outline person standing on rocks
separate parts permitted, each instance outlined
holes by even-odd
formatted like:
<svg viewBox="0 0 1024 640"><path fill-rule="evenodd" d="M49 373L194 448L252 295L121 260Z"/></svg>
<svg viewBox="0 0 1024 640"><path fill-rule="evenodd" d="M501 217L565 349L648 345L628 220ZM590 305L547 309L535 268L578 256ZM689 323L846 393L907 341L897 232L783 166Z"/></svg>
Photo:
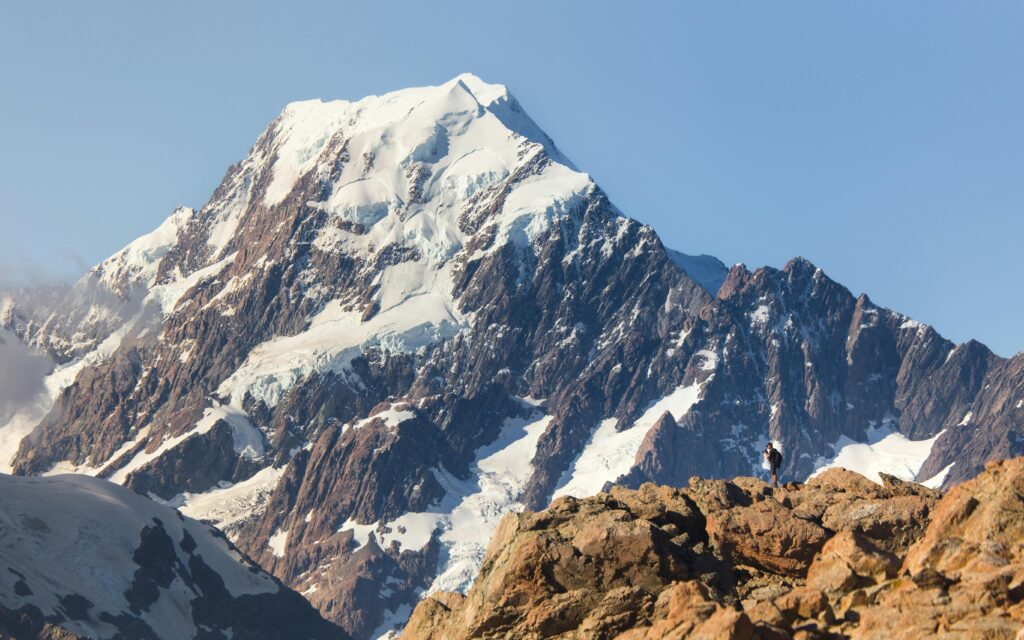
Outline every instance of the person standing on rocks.
<svg viewBox="0 0 1024 640"><path fill-rule="evenodd" d="M781 465L783 457L780 451L774 447L773 443L769 441L764 451L764 456L769 468L772 481L773 487L778 488L778 469Z"/></svg>

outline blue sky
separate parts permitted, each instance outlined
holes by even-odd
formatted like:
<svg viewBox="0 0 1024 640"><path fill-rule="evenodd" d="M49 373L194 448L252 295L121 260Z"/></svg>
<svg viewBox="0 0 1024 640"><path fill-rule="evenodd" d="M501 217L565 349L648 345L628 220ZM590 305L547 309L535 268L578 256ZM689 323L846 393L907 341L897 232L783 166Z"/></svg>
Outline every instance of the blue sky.
<svg viewBox="0 0 1024 640"><path fill-rule="evenodd" d="M853 290L928 323L953 340L980 339L1004 356L1024 349L1024 260L1024 3L1015 2L666 2L662 3L574 2L288 2L101 3L5 1L0 10L0 280L69 277L156 226L177 204L202 205L231 163L239 159L286 102L309 98L354 98L409 86L440 83L465 70L508 86L527 110L581 168L591 173L628 215L655 226L668 246L692 253L713 253L728 263L781 266L790 256L805 255Z"/></svg>

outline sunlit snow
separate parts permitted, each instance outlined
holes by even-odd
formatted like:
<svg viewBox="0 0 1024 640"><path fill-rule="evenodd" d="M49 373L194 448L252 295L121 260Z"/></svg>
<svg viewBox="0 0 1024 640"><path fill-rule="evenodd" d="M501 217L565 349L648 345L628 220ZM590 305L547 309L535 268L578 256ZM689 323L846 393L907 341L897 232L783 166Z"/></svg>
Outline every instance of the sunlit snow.
<svg viewBox="0 0 1024 640"><path fill-rule="evenodd" d="M644 438L660 417L668 410L676 420L681 419L699 399L703 386L702 382L686 386L680 385L671 393L652 403L640 417L628 428L620 431L616 429L617 420L613 418L603 420L593 434L582 452L562 477L552 497L567 495L586 497L599 493L606 482L613 482L628 472L635 463L635 458Z"/></svg>
<svg viewBox="0 0 1024 640"><path fill-rule="evenodd" d="M244 520L258 515L264 511L267 502L284 472L285 467L276 468L268 466L262 469L248 479L237 483L215 488L203 493L185 493L170 501L171 505L176 507L184 514L195 519L210 523L232 536L232 529Z"/></svg>
<svg viewBox="0 0 1024 640"><path fill-rule="evenodd" d="M895 431L889 426L885 425L868 429L867 442L859 443L843 435L834 445L835 457L818 468L811 477L819 474L829 468L840 467L859 473L878 484L882 483L879 473L886 473L905 480L914 481L923 464L929 456L933 446L943 432L929 439L913 441ZM941 485L952 464L934 477L941 478L935 486Z"/></svg>
<svg viewBox="0 0 1024 640"><path fill-rule="evenodd" d="M310 328L297 335L272 339L254 348L242 366L219 386L218 395L229 398L232 406L241 407L246 393L272 407L276 405L284 391L314 371L343 373L354 358L371 346L379 346L386 351L410 352L457 333L462 325L448 300L439 295L425 294L410 298L391 308L380 312L364 324L358 312L342 310L340 303L332 303L312 320Z"/></svg>

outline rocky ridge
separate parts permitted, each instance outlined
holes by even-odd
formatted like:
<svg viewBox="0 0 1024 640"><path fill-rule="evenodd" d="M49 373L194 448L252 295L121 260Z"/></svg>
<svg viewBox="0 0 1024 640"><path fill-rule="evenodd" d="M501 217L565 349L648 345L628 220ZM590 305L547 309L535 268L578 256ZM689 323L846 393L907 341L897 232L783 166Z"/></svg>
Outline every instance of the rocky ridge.
<svg viewBox="0 0 1024 640"><path fill-rule="evenodd" d="M1019 638L1024 628L1024 458L990 463L982 474L942 495L926 487L887 476L881 486L845 469L831 469L805 483L788 483L777 490L752 477L725 481L694 478L682 490L646 483L636 490L617 488L588 499L560 498L544 511L505 516L489 548L479 577L466 594L435 593L418 605L402 637L408 640L458 640L471 638L648 640L674 638L782 639L787 638Z"/></svg>

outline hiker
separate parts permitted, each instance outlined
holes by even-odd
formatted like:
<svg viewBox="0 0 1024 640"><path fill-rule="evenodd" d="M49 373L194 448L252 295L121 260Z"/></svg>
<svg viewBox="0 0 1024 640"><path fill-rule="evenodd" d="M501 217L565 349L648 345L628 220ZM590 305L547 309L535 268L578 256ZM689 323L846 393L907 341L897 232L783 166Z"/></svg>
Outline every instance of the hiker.
<svg viewBox="0 0 1024 640"><path fill-rule="evenodd" d="M773 487L778 488L778 469L781 465L783 458L781 452L777 449L774 448L773 443L769 441L764 451L764 456L769 468L772 481Z"/></svg>

